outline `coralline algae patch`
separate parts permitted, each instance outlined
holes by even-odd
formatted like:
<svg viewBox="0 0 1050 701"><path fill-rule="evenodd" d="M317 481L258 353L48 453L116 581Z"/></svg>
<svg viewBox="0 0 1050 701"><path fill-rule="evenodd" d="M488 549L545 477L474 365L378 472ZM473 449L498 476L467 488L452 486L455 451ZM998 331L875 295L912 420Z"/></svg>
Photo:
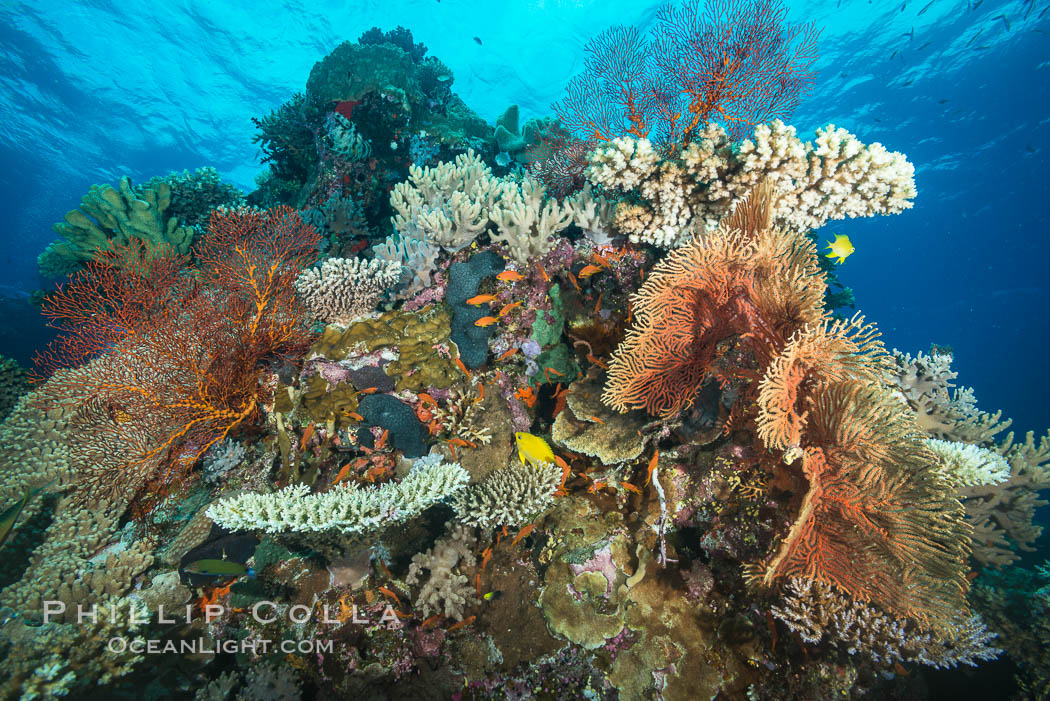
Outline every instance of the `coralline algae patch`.
<svg viewBox="0 0 1050 701"><path fill-rule="evenodd" d="M313 68L304 91L255 123L268 170L253 193L241 194L209 170L91 188L40 259L43 272L76 276L43 296L44 312L64 334L42 357L37 386L26 394L23 375L5 364L10 393L1 430L0 698L89 698L96 693L144 698L768 699L916 695L924 668L975 665L1004 651L1019 665L1021 689L1046 688L1046 660L1029 652L1045 632L1046 615L1019 617L1009 601L1046 613L1047 569L976 570L1011 565L1040 533L1032 518L1050 481L1050 441L1000 435L1009 423L979 410L971 391L955 387L950 354L888 354L863 318L838 319L811 231L833 220L901 212L915 197L912 163L829 124L808 143L771 113L728 132L696 103L660 110L673 91L598 104L587 93L557 106L560 118L519 122L516 105L490 127L455 96L451 71L401 28L343 43ZM779 42L766 61L787 77L790 48ZM639 35L641 72L656 70L651 47ZM613 56L623 49L614 32L595 39ZM661 11L658 31L688 9ZM748 14L716 18L746 28Z"/></svg>

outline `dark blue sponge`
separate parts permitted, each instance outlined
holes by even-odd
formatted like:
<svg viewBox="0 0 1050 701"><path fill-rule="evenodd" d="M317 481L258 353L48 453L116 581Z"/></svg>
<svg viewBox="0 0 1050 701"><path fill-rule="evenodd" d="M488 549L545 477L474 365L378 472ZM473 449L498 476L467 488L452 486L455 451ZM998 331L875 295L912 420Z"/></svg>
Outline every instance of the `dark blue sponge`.
<svg viewBox="0 0 1050 701"><path fill-rule="evenodd" d="M364 424L375 426L388 430L390 443L393 447L402 451L406 457L417 458L426 455L428 451L426 442L427 430L417 417L410 406L393 396L385 394L374 394L361 397L357 411L364 419ZM367 447L373 447L373 438L371 432L363 429L358 432L358 441Z"/></svg>
<svg viewBox="0 0 1050 701"><path fill-rule="evenodd" d="M484 251L475 255L467 261L454 263L450 266L445 301L452 307L453 313L450 338L457 345L462 362L469 368L478 368L486 362L488 354L488 339L496 329L494 325L485 327L476 326L475 322L491 313L489 303L476 306L467 305L465 301L478 294L478 287L483 278L497 274L505 269L504 261L495 251Z"/></svg>

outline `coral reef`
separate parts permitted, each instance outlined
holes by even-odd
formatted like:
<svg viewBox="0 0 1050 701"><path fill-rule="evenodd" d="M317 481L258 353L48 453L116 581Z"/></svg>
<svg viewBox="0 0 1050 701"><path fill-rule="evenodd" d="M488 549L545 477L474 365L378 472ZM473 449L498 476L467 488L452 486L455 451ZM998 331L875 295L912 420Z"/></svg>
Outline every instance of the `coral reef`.
<svg viewBox="0 0 1050 701"><path fill-rule="evenodd" d="M266 172L245 198L209 168L92 190L41 261L75 274L43 299L45 316L60 335L39 357L31 393L12 367L0 430L0 696L30 698L496 698L699 699L918 698L939 679L929 672L1008 656L1016 666L1018 694L1044 697L1048 566L1006 567L1038 546L1041 491L1050 486L1050 437L1001 435L1010 423L978 409L973 390L956 386L949 353L887 354L874 324L833 311L851 296L817 249L827 221L904 211L915 196L914 167L902 156L829 125L805 143L783 122L809 81L816 29L787 23L778 0L690 1L657 9L650 39L633 28L612 28L589 43L589 61L551 117L521 122L515 105L489 126L452 93L453 74L405 29L371 29L316 62L304 90L255 123ZM137 615L81 625L79 605Z"/></svg>

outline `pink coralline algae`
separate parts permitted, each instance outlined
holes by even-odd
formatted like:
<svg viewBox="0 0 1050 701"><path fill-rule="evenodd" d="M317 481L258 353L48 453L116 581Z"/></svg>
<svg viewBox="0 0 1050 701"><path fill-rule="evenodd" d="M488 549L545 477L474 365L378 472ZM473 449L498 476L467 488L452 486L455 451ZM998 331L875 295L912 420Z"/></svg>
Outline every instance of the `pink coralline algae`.
<svg viewBox="0 0 1050 701"><path fill-rule="evenodd" d="M598 572L604 575L607 581L606 591L604 595L606 599L611 595L613 582L615 579L618 569L612 559L611 550L611 545L607 543L604 547L594 553L591 558L582 564L570 564L570 567L575 577L584 572Z"/></svg>

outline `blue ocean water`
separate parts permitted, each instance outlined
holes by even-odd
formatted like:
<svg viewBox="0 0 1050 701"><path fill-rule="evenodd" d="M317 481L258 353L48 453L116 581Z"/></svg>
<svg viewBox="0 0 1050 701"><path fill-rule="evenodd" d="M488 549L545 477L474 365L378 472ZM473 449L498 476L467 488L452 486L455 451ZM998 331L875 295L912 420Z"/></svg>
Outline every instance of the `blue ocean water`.
<svg viewBox="0 0 1050 701"><path fill-rule="evenodd" d="M0 5L0 204L4 212L1 295L6 298L0 352L26 360L45 333L24 297L39 286L35 258L54 237L51 228L93 183L114 182L124 173L136 180L211 164L227 179L250 191L260 166L250 117L264 115L302 87L312 65L338 44L371 28L405 26L455 73L454 91L489 122L513 102L528 116L549 114L569 78L581 69L586 41L610 24L651 24L658 3L571 0L493 4L452 0L340 2L126 2L5 2ZM827 122L906 154L917 167L916 208L901 215L835 223L820 234L848 233L858 250L839 271L868 318L879 323L888 346L914 352L935 343L953 347L961 384L974 386L981 408L1014 417L1014 429L1041 431L1050 425L1047 296L1050 112L1050 0L941 0L844 0L788 3L790 20L822 25L816 84L791 121L805 138Z"/></svg>

